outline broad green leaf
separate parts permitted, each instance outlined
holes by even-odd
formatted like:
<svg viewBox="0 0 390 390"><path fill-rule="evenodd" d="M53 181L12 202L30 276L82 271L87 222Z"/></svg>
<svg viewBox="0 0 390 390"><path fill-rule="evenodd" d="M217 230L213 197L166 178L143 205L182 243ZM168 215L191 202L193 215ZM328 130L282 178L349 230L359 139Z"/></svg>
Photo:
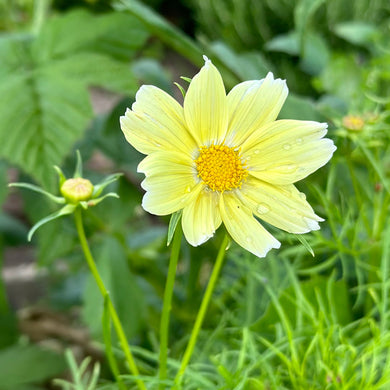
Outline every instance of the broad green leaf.
<svg viewBox="0 0 390 390"><path fill-rule="evenodd" d="M371 44L374 38L378 33L378 28L374 25L366 22L354 21L347 21L349 22L340 23L335 26L334 29L335 34L349 42L355 45L363 46L367 46Z"/></svg>
<svg viewBox="0 0 390 390"><path fill-rule="evenodd" d="M7 104L0 105L0 136L2 143L0 155L17 165L46 187L53 187L54 183L51 167L60 164L76 141L80 139L92 115L89 93L87 87L92 85L101 86L117 91L129 93L135 92L137 85L127 61L138 47L144 43L147 35L140 22L129 14L111 13L99 16L93 15L85 11L75 11L50 19L46 22L37 36L9 34L0 39L0 55L3 60L0 66L0 94L7 97ZM118 41L120 55L113 57L104 45L106 34L112 38L119 29L125 35L125 28L128 32L138 37L127 43L123 34ZM123 54L128 49L128 56L125 62Z"/></svg>
<svg viewBox="0 0 390 390"><path fill-rule="evenodd" d="M325 40L318 34L312 32L305 34L304 40L303 53L301 54L301 58L300 67L307 73L311 75L316 75L320 73L327 65L330 59L330 53L327 45Z"/></svg>
<svg viewBox="0 0 390 390"><path fill-rule="evenodd" d="M266 43L265 48L269 51L273 51L286 53L286 54L298 56L300 52L299 39L297 32L291 32L286 34L278 35Z"/></svg>
<svg viewBox="0 0 390 390"><path fill-rule="evenodd" d="M79 9L51 18L43 27L37 39L33 44L33 51L35 58L41 62L45 62L53 58L62 58L70 53L74 53L87 51L104 54L122 61L128 60L133 53L143 45L148 36L148 34L142 23L133 16L129 14L123 14L114 12L97 15Z"/></svg>
<svg viewBox="0 0 390 390"><path fill-rule="evenodd" d="M13 346L0 351L0 368L1 388L5 390L18 386L31 383L38 383L48 379L64 371L66 367L65 360L63 356L48 350L43 349L33 345L27 346Z"/></svg>

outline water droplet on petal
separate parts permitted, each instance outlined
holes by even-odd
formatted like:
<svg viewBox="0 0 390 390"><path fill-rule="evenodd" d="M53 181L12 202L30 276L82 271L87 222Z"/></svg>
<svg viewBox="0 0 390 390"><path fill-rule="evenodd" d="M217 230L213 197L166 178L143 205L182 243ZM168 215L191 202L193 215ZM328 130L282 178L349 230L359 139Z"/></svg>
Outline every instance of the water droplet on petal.
<svg viewBox="0 0 390 390"><path fill-rule="evenodd" d="M299 196L302 200L306 200L306 195L303 193L299 193Z"/></svg>
<svg viewBox="0 0 390 390"><path fill-rule="evenodd" d="M187 194L188 193L191 192L191 186L187 186L185 190Z"/></svg>
<svg viewBox="0 0 390 390"><path fill-rule="evenodd" d="M261 204L258 204L257 209L256 209L259 214L265 214L269 212L270 210L269 206L263 203L259 203Z"/></svg>
<svg viewBox="0 0 390 390"><path fill-rule="evenodd" d="M253 152L258 155L260 152L261 151L257 149Z"/></svg>
<svg viewBox="0 0 390 390"><path fill-rule="evenodd" d="M246 238L246 242L250 244L253 243L253 238L251 236L247 236Z"/></svg>
<svg viewBox="0 0 390 390"><path fill-rule="evenodd" d="M288 143L287 143L283 145L283 149L286 150L287 150L291 149L291 145Z"/></svg>
<svg viewBox="0 0 390 390"><path fill-rule="evenodd" d="M296 141L297 144L302 144L303 140L302 138L297 138Z"/></svg>
<svg viewBox="0 0 390 390"><path fill-rule="evenodd" d="M286 164L284 165L278 166L274 168L276 170L282 172L280 173L285 173L289 174L294 172L299 168L294 164Z"/></svg>

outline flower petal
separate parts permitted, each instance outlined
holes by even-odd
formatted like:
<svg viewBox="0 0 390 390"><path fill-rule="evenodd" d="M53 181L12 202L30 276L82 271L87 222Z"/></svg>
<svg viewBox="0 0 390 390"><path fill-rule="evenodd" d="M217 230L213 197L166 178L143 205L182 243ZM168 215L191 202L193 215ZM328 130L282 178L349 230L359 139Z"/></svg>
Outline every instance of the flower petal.
<svg viewBox="0 0 390 390"><path fill-rule="evenodd" d="M213 236L216 230L221 225L221 217L218 205L220 195L216 192L210 191L204 188L195 199L192 199L190 203L184 208L182 218L182 227L186 239L192 246L197 246L203 243Z"/></svg>
<svg viewBox="0 0 390 390"><path fill-rule="evenodd" d="M253 177L249 177L237 194L242 203L248 206L256 216L278 228L282 229L288 232L299 234L320 229L318 222L324 220L317 216L309 204L306 200L305 194L299 192L294 185L281 186L277 186L263 182Z"/></svg>
<svg viewBox="0 0 390 390"><path fill-rule="evenodd" d="M165 152L161 151L153 153L145 158L138 166L138 172L144 173L146 177L141 184L142 188L147 191L143 198L142 207L147 211L156 215L165 215L170 214L185 207L199 189L196 188L198 181L194 172L193 163L192 159L184 154L179 152Z"/></svg>
<svg viewBox="0 0 390 390"><path fill-rule="evenodd" d="M189 130L198 143L198 146L208 146L212 143L222 142L226 133L228 117L227 113L226 96L224 85L221 76L216 67L212 64L210 60L206 59L205 64L197 75L192 79L184 100L184 115Z"/></svg>
<svg viewBox="0 0 390 390"><path fill-rule="evenodd" d="M229 117L229 123L226 141L229 145L239 146L252 133L263 125L270 122L274 121L278 115L288 94L288 89L285 81L280 79L274 80L272 73L268 73L265 79L244 82L237 85L231 90L227 96L227 100Z"/></svg>
<svg viewBox="0 0 390 390"><path fill-rule="evenodd" d="M321 138L327 133L327 124L310 121L286 120L279 120L264 126L252 134L242 145L242 155L249 169L250 174L266 182L279 185L284 185L291 184L302 179L317 170L328 162L336 148L332 140Z"/></svg>
<svg viewBox="0 0 390 390"><path fill-rule="evenodd" d="M236 196L234 192L225 193L221 196L220 205L220 210L223 222L232 238L242 247L259 257L264 257L271 248L280 248L280 242L273 237L253 216L251 210L244 205Z"/></svg>
<svg viewBox="0 0 390 390"><path fill-rule="evenodd" d="M143 85L136 94L136 101L132 106L132 110L127 109L125 115L120 118L121 128L128 142L142 153L147 154L159 150L182 150L190 154L197 149L196 143L188 131L185 124L183 109L178 102L165 92L156 87L148 85Z"/></svg>

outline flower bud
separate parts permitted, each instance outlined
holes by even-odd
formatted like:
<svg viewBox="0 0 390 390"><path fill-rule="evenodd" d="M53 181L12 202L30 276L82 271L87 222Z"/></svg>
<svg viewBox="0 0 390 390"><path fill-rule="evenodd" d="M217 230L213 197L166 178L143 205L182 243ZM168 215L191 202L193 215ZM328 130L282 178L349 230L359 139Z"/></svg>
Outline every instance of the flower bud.
<svg viewBox="0 0 390 390"><path fill-rule="evenodd" d="M86 201L90 199L93 193L94 188L92 184L89 180L81 178L72 178L66 180L62 185L60 189L61 193L68 202L73 204L77 203L81 201Z"/></svg>
<svg viewBox="0 0 390 390"><path fill-rule="evenodd" d="M365 125L365 122L362 117L355 115L348 115L343 118L342 123L344 127L348 130L353 131L362 131Z"/></svg>

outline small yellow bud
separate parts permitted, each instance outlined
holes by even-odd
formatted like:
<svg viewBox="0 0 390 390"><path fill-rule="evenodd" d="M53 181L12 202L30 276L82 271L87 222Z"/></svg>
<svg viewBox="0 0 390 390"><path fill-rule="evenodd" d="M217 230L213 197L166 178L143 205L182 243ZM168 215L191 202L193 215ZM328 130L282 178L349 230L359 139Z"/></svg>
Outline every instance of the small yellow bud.
<svg viewBox="0 0 390 390"><path fill-rule="evenodd" d="M362 117L354 115L348 115L343 118L342 123L345 128L351 131L359 131L363 130L365 123L365 122Z"/></svg>
<svg viewBox="0 0 390 390"><path fill-rule="evenodd" d="M67 201L74 204L82 201L86 201L90 199L92 195L94 187L90 181L86 179L80 178L72 178L66 180L62 185L60 189L61 193Z"/></svg>

